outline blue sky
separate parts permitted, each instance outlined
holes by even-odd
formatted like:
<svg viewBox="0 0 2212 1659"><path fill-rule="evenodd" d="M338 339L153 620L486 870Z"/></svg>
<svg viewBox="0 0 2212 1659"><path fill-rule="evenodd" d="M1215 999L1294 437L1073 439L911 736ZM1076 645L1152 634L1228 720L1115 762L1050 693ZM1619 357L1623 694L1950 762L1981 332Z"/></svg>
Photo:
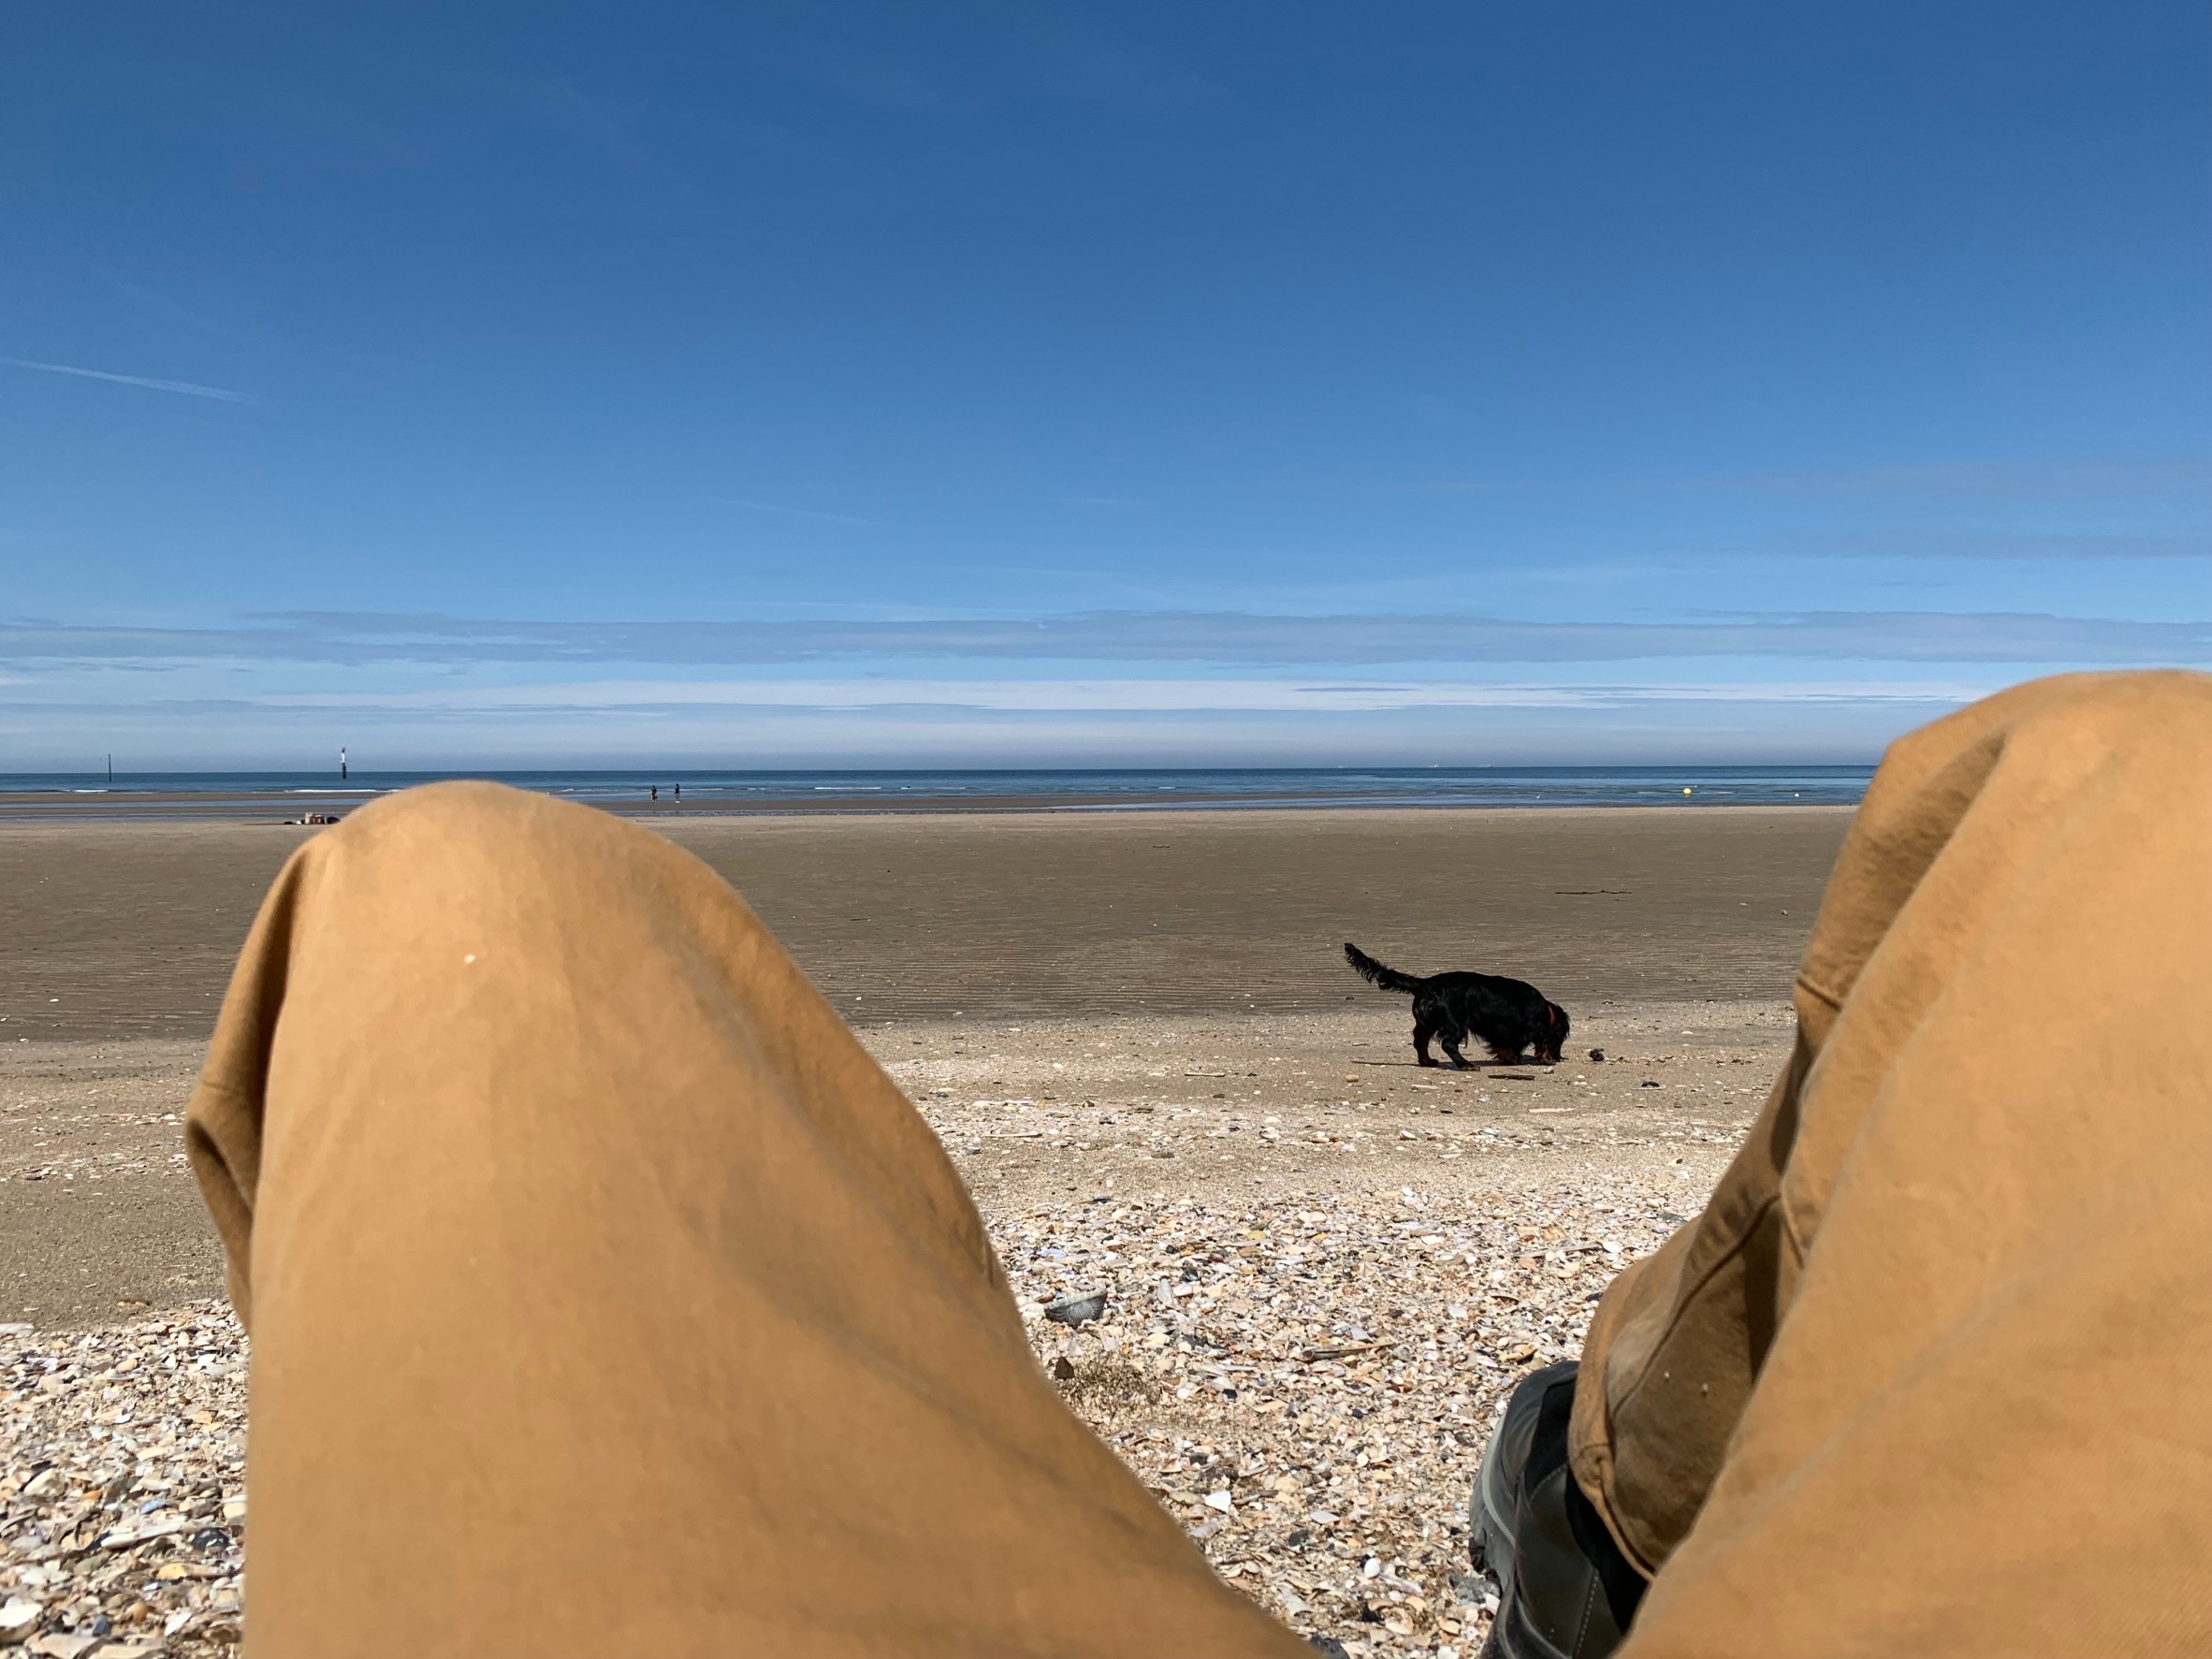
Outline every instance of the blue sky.
<svg viewBox="0 0 2212 1659"><path fill-rule="evenodd" d="M2065 667L2212 662L2212 22L2202 4L1310 6L1306 5L133 7L18 9L0 65L0 768L320 765L343 742L363 765L1850 760L1980 691Z"/></svg>

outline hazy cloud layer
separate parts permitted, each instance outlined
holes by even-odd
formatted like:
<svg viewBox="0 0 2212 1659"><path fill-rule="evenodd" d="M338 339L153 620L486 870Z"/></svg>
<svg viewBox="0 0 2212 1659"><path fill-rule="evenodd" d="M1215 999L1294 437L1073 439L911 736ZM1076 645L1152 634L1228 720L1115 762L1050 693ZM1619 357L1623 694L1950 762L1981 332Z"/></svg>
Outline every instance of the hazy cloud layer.
<svg viewBox="0 0 2212 1659"><path fill-rule="evenodd" d="M1031 705L865 704L867 687L809 706L731 702L563 701L575 688L543 687L535 703L481 706L464 693L429 706L211 697L153 698L129 705L0 702L0 772L98 772L104 752L114 752L119 771L263 768L334 770L339 745L349 746L356 770L499 769L542 765L1136 765L1611 764L1628 762L1868 762L1897 734L1956 706L1955 698L1825 697L1650 699L1632 687L1539 691L1482 705L1382 706L1348 700L1311 706L1144 707L1141 692L1114 707L1042 689Z"/></svg>
<svg viewBox="0 0 2212 1659"><path fill-rule="evenodd" d="M653 665L761 666L861 658L1262 664L1594 662L1652 659L1740 657L1898 662L2139 665L2212 663L2212 620L2142 621L1993 612L1805 612L1662 622L1523 622L1474 617L1356 616L1299 617L1177 612L1064 614L1026 620L966 618L572 622L391 614L284 613L225 628L131 628L31 621L0 622L0 664L15 667L161 665L197 662L461 665L621 662Z"/></svg>
<svg viewBox="0 0 2212 1659"><path fill-rule="evenodd" d="M778 710L958 710L1009 714L1361 713L1463 709L1618 709L1673 704L1823 705L1957 704L1986 693L2001 681L1833 682L1627 684L1515 684L1391 680L1317 682L1285 679L1070 678L936 679L866 677L842 679L628 680L429 688L405 691L285 690L247 696L149 696L132 700L132 707L171 713L263 715L332 711L366 717L537 716L669 716ZM0 694L0 710L83 714L115 705L56 699L29 701Z"/></svg>
<svg viewBox="0 0 2212 1659"><path fill-rule="evenodd" d="M345 742L388 767L583 764L1453 764L1645 760L1868 760L1899 733L2018 677L2059 667L2212 663L2212 624L1984 612L1801 612L1641 622L1530 622L1465 616L1286 616L1166 611L1050 615L1030 619L945 617L608 623L317 612L253 617L224 628L131 628L18 620L0 624L0 771L72 770L114 749L131 769L308 764Z"/></svg>

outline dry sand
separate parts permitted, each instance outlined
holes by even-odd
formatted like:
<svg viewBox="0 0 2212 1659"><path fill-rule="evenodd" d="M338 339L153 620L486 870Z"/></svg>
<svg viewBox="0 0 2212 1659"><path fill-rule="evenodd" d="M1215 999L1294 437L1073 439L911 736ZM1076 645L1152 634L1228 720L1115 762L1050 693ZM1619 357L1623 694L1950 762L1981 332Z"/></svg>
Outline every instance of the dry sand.
<svg viewBox="0 0 2212 1659"><path fill-rule="evenodd" d="M1701 1202L1786 1049L1788 981L1848 814L1804 810L1367 811L678 820L659 824L735 880L928 1116L968 1179L1065 1391L1234 1579L1303 1630L1338 1637L1351 1653L1473 1653L1486 1613L1465 1563L1464 1491L1490 1416L1517 1374L1575 1348L1595 1291ZM177 1121L230 961L267 879L308 830L214 823L0 827L0 1593L63 1659L108 1652L213 1652L237 1632L243 1345L219 1306L220 1259L180 1157ZM1405 1000L1360 984L1336 954L1345 938L1415 971L1462 965L1524 974L1574 1011L1568 1064L1452 1073L1413 1067ZM1108 1317L1074 1334L1036 1317L1044 1300L1092 1288L1109 1291Z"/></svg>

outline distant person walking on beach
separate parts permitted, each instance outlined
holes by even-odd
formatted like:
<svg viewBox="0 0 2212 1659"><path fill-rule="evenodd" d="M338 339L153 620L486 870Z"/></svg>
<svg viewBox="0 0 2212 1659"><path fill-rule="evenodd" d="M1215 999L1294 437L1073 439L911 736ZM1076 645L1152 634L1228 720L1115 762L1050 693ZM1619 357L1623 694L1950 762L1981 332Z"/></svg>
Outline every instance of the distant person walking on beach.
<svg viewBox="0 0 2212 1659"><path fill-rule="evenodd" d="M899 1659L1295 1659L1313 1651L1222 1580L1131 1474L1069 1412L1037 1365L979 1215L928 1127L738 897L691 854L616 817L487 784L444 784L377 800L292 854L245 946L187 1122L188 1145L254 1338L248 1648L256 1655L747 1654ZM1619 1652L1628 1659L2212 1652L2212 677L2169 673L2065 677L2016 688L1897 743L1858 811L1796 981L1797 1049L1707 1208L1604 1294L1579 1365L1523 1384L1489 1454L1477 1517L1508 1587L1495 1639L1507 1655Z"/></svg>

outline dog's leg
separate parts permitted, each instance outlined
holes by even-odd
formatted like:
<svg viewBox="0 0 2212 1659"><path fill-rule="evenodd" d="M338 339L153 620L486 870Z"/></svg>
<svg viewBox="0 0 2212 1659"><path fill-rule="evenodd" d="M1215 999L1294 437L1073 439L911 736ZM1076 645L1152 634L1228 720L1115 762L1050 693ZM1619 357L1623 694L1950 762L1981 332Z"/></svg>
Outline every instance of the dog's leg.
<svg viewBox="0 0 2212 1659"><path fill-rule="evenodd" d="M1464 1034L1457 1031L1448 1030L1440 1034L1440 1043L1449 1057L1453 1069L1462 1070L1469 1069L1470 1064L1460 1050Z"/></svg>
<svg viewBox="0 0 2212 1659"><path fill-rule="evenodd" d="M1439 1018L1439 1011L1434 998L1427 995L1417 995L1413 1002L1414 1040L1418 1064L1422 1067L1434 1067L1437 1063L1430 1054L1430 1042L1440 1027L1448 1029L1448 1023Z"/></svg>

